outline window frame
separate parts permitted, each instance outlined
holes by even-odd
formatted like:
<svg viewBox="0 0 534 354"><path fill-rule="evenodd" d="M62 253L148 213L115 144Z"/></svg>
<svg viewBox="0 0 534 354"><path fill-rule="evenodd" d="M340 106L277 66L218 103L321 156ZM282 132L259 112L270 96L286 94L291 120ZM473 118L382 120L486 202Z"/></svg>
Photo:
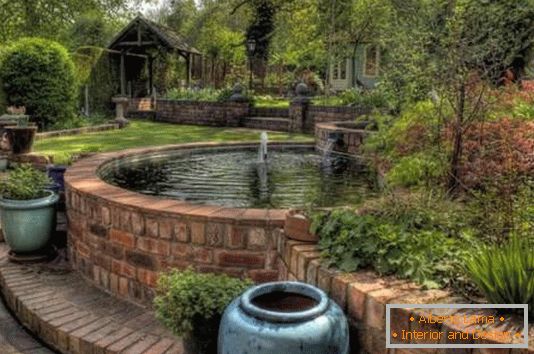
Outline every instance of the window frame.
<svg viewBox="0 0 534 354"><path fill-rule="evenodd" d="M369 44L364 46L364 51L363 72L363 76L369 78L375 78L379 76L380 68L380 58L381 56L380 51L380 47L377 45ZM376 67L375 72L374 74L370 74L367 72L368 54L368 49L369 47L373 47L376 49L375 54Z"/></svg>

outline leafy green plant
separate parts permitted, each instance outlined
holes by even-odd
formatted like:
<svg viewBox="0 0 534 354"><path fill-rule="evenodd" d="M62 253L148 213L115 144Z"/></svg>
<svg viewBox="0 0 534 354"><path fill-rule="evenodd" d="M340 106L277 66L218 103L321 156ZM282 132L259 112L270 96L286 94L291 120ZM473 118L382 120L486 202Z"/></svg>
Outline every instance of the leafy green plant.
<svg viewBox="0 0 534 354"><path fill-rule="evenodd" d="M432 154L430 150L422 153L418 153L408 156L400 158L387 174L386 179L389 186L403 186L407 187L412 186L416 186L424 184L428 185L435 184L442 177L446 174L447 163L443 159L444 155Z"/></svg>
<svg viewBox="0 0 534 354"><path fill-rule="evenodd" d="M8 105L25 106L29 115L43 126L71 118L75 110L77 89L74 71L74 65L66 49L56 42L38 38L24 38L14 43L5 50L0 66L0 77L6 96Z"/></svg>
<svg viewBox="0 0 534 354"><path fill-rule="evenodd" d="M154 301L157 317L177 335L183 335L191 332L203 322L221 316L224 310L234 298L241 294L246 288L252 285L251 281L238 279L223 275L197 273L190 269L182 271L174 270L160 276L157 288L157 295Z"/></svg>
<svg viewBox="0 0 534 354"><path fill-rule="evenodd" d="M350 272L363 268L370 268L381 274L393 274L400 278L411 279L427 287L432 288L449 285L457 278L462 276L458 261L465 252L465 244L475 241L470 230L458 220L455 212L449 214L445 211L449 206L445 203L442 208L429 208L430 203L436 203L436 199L430 198L425 201L419 201L390 198L378 202L374 205L362 208L358 213L347 209L339 209L313 215L312 229L320 238L319 244L325 264Z"/></svg>
<svg viewBox="0 0 534 354"><path fill-rule="evenodd" d="M28 200L37 199L46 196L46 189L51 183L51 181L45 173L35 169L29 165L21 165L9 173L7 180L0 183L0 193L3 198L17 200Z"/></svg>
<svg viewBox="0 0 534 354"><path fill-rule="evenodd" d="M534 239L530 238L522 238L515 236L503 245L482 246L478 251L469 254L465 259L465 266L468 274L471 279L479 288L490 303L519 304L529 304L529 314L531 319L534 313Z"/></svg>

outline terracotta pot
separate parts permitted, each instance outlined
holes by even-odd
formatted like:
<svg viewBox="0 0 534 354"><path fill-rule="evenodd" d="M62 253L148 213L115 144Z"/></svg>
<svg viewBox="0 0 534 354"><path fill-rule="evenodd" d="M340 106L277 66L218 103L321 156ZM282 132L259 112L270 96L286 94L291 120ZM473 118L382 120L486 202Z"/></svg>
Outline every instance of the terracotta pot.
<svg viewBox="0 0 534 354"><path fill-rule="evenodd" d="M305 215L298 211L293 211L289 212L286 216L284 228L285 233L289 238L300 241L309 242L318 242L318 237L310 232L311 221Z"/></svg>

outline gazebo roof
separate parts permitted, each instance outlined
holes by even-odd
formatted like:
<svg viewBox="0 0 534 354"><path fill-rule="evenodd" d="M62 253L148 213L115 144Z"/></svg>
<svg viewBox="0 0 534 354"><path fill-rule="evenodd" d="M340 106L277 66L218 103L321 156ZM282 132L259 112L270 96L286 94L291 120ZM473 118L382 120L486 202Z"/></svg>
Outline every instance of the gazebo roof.
<svg viewBox="0 0 534 354"><path fill-rule="evenodd" d="M142 39L141 29L148 31L152 36L150 37L156 38L160 44L171 50L176 50L183 53L187 53L201 55L201 54L198 50L191 46L178 34L166 26L156 23L147 19L140 15L138 15L114 38L108 48L109 49L117 49L117 47L140 47L150 45L154 45L154 43L144 42ZM131 36L135 36L136 40L135 41L131 41L124 40Z"/></svg>

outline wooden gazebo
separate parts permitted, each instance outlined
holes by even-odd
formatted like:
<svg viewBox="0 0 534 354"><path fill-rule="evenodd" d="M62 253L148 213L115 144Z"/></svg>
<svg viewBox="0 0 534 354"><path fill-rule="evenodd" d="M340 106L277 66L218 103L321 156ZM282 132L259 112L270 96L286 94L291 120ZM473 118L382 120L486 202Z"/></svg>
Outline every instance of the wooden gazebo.
<svg viewBox="0 0 534 354"><path fill-rule="evenodd" d="M133 95L132 83L146 87L145 95L151 95L153 90L154 68L154 61L163 54L179 55L185 59L186 67L186 82L189 87L193 78L202 78L202 56L200 52L188 44L181 36L170 29L147 19L139 15L128 24L112 41L108 48L108 52L120 55L119 69L120 81L120 95ZM142 78L140 72L146 72L146 77Z"/></svg>

